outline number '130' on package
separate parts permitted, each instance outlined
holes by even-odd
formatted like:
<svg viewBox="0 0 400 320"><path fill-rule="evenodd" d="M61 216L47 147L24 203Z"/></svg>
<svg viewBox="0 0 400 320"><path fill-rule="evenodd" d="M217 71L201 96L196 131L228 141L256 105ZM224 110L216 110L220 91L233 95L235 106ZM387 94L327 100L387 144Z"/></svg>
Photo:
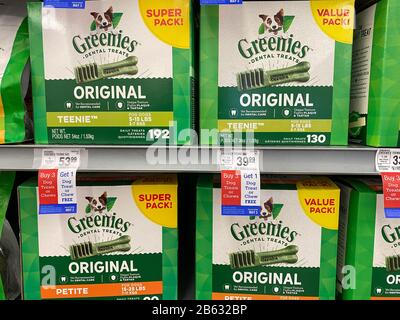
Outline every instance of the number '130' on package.
<svg viewBox="0 0 400 320"><path fill-rule="evenodd" d="M257 145L346 145L348 140L347 134L352 48L354 13L354 0L324 1L312 0L310 1L245 1L240 5L218 6L202 6L201 11L200 54L200 125L202 129L217 130L219 134L219 140L202 139L203 144L253 143ZM254 131L254 136L245 133Z"/></svg>

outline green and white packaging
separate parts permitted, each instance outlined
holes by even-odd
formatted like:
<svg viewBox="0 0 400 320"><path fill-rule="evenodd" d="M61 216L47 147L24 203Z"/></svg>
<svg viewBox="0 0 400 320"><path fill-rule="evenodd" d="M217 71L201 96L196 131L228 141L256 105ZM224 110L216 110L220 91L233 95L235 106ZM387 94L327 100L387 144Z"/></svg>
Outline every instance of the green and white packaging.
<svg viewBox="0 0 400 320"><path fill-rule="evenodd" d="M28 64L29 58L29 42L27 12L26 8L27 2L22 0L5 0L0 2L0 106L0 144L22 142L31 138L32 134L32 122L27 113L27 107L25 103L25 99L29 85L30 69Z"/></svg>
<svg viewBox="0 0 400 320"><path fill-rule="evenodd" d="M364 144L377 147L385 146L390 147L400 146L399 132L400 122L400 97L398 86L400 79L400 74L398 66L398 58L400 54L400 47L399 43L400 29L397 21L400 14L400 2L395 0L382 0L357 14L356 27L354 38L350 113L350 125L349 134L351 142Z"/></svg>
<svg viewBox="0 0 400 320"><path fill-rule="evenodd" d="M64 9L43 7L42 3L33 3L28 6L33 82L35 132L35 143L48 144L152 144L159 141L168 144L182 144L191 142L190 130L194 125L194 32L193 12L190 1L126 0L101 0L97 1L86 1L85 9Z"/></svg>
<svg viewBox="0 0 400 320"><path fill-rule="evenodd" d="M399 271L388 271L386 265L386 259L392 257L399 257L399 232L400 220L395 218L387 218L385 214L381 180L372 178L358 179L345 179L340 184L342 199L340 218L338 264L338 296L345 300L394 299L400 299Z"/></svg>
<svg viewBox="0 0 400 320"><path fill-rule="evenodd" d="M340 190L327 178L283 178L261 178L261 215L256 217L242 216L221 216L221 192L219 179L204 175L198 183L197 194L196 257L196 299L232 300L279 299L311 300L335 298L338 224ZM255 265L243 268L239 267L251 263ZM251 259L251 251L255 252L256 258ZM241 252L241 258L233 258L234 253L238 257Z"/></svg>
<svg viewBox="0 0 400 320"><path fill-rule="evenodd" d="M257 145L346 145L348 141L348 118L354 10L354 1L324 1L313 0L309 1L244 1L241 5L201 6L200 59L200 128L219 133L217 140L211 133L211 139L203 138L202 144L211 144L253 143ZM244 134L249 132L254 132L254 137ZM333 16L336 11L343 16Z"/></svg>
<svg viewBox="0 0 400 320"><path fill-rule="evenodd" d="M45 215L39 214L37 181L28 181L19 187L20 222L21 228L23 281L23 298L27 300L50 299L99 299L142 300L177 299L177 262L178 242L177 219L177 185L176 176L111 176L81 175L78 179L77 196L78 214L55 214Z"/></svg>

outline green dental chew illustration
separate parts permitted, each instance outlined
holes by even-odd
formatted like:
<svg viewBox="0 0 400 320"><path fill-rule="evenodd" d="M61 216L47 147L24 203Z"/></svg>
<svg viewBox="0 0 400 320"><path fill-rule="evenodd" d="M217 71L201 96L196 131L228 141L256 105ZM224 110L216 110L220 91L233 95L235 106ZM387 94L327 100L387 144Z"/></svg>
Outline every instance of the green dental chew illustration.
<svg viewBox="0 0 400 320"><path fill-rule="evenodd" d="M394 256L386 257L385 260L386 268L388 272L393 272L400 271L400 255L398 255Z"/></svg>
<svg viewBox="0 0 400 320"><path fill-rule="evenodd" d="M104 254L116 252L125 252L131 249L130 242L131 238L128 236L123 236L119 238L111 241L103 242L95 244L89 241L83 243L70 246L70 254L72 260L77 260Z"/></svg>
<svg viewBox="0 0 400 320"><path fill-rule="evenodd" d="M75 77L77 84L85 83L107 78L123 75L136 75L138 72L138 66L137 68L138 58L135 56L131 56L123 60L118 62L107 64L99 65L95 63L85 65L76 67L74 70Z"/></svg>
<svg viewBox="0 0 400 320"><path fill-rule="evenodd" d="M272 251L257 253L253 250L242 251L242 252L231 253L229 257L230 261L231 268L234 269L253 267L264 265L268 265L282 263L295 264L298 260L297 254L298 250L298 246L292 245L283 249Z"/></svg>
<svg viewBox="0 0 400 320"><path fill-rule="evenodd" d="M308 72L310 69L310 64L307 62L302 62L294 66L286 68L267 71L261 68L256 69L247 71L237 74L237 82L239 91L249 90L266 87L269 87L292 82L306 82L310 80L310 75Z"/></svg>

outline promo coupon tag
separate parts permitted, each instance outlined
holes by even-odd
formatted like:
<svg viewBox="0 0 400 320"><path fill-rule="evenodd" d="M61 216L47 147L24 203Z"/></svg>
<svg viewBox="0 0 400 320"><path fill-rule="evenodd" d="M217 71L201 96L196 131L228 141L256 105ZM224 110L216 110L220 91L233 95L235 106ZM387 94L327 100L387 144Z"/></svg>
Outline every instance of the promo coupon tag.
<svg viewBox="0 0 400 320"><path fill-rule="evenodd" d="M383 186L384 202L385 214L386 218L400 218L400 149L381 149L377 151L376 160L376 170L381 174Z"/></svg>
<svg viewBox="0 0 400 320"><path fill-rule="evenodd" d="M81 163L81 151L68 149L43 149L41 157L41 165L39 171L38 183L39 203L39 214L73 214L77 213L77 201L76 178L76 173Z"/></svg>
<svg viewBox="0 0 400 320"><path fill-rule="evenodd" d="M260 155L258 151L231 151L229 152L221 151L219 155L219 162L221 170L221 209L222 215L239 216L259 216L261 211L260 202Z"/></svg>
<svg viewBox="0 0 400 320"><path fill-rule="evenodd" d="M44 7L62 8L67 9L85 9L85 0L73 0L75 1L67 0L44 0Z"/></svg>

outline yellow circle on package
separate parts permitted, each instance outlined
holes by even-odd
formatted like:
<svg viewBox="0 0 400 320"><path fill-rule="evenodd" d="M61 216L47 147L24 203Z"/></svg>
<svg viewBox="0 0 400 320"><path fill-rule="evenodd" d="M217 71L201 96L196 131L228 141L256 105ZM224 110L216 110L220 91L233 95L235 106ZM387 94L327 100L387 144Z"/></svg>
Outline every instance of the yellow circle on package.
<svg viewBox="0 0 400 320"><path fill-rule="evenodd" d="M171 228L177 228L177 192L176 185L160 184L142 184L140 180L132 184L132 194L136 204L141 213L151 221L164 227Z"/></svg>
<svg viewBox="0 0 400 320"><path fill-rule="evenodd" d="M188 49L190 45L190 17L189 15L190 5L189 1L179 0L139 0L139 7L142 18L149 30L161 41L176 48L184 49Z"/></svg>
<svg viewBox="0 0 400 320"><path fill-rule="evenodd" d="M305 214L315 223L326 229L338 230L339 218L340 194L340 190L330 179L321 177L321 178L306 179L298 182L297 187L299 200Z"/></svg>
<svg viewBox="0 0 400 320"><path fill-rule="evenodd" d="M328 36L336 41L348 44L352 44L353 40L353 33L355 18L354 0L311 0L310 3L313 16L320 29Z"/></svg>

